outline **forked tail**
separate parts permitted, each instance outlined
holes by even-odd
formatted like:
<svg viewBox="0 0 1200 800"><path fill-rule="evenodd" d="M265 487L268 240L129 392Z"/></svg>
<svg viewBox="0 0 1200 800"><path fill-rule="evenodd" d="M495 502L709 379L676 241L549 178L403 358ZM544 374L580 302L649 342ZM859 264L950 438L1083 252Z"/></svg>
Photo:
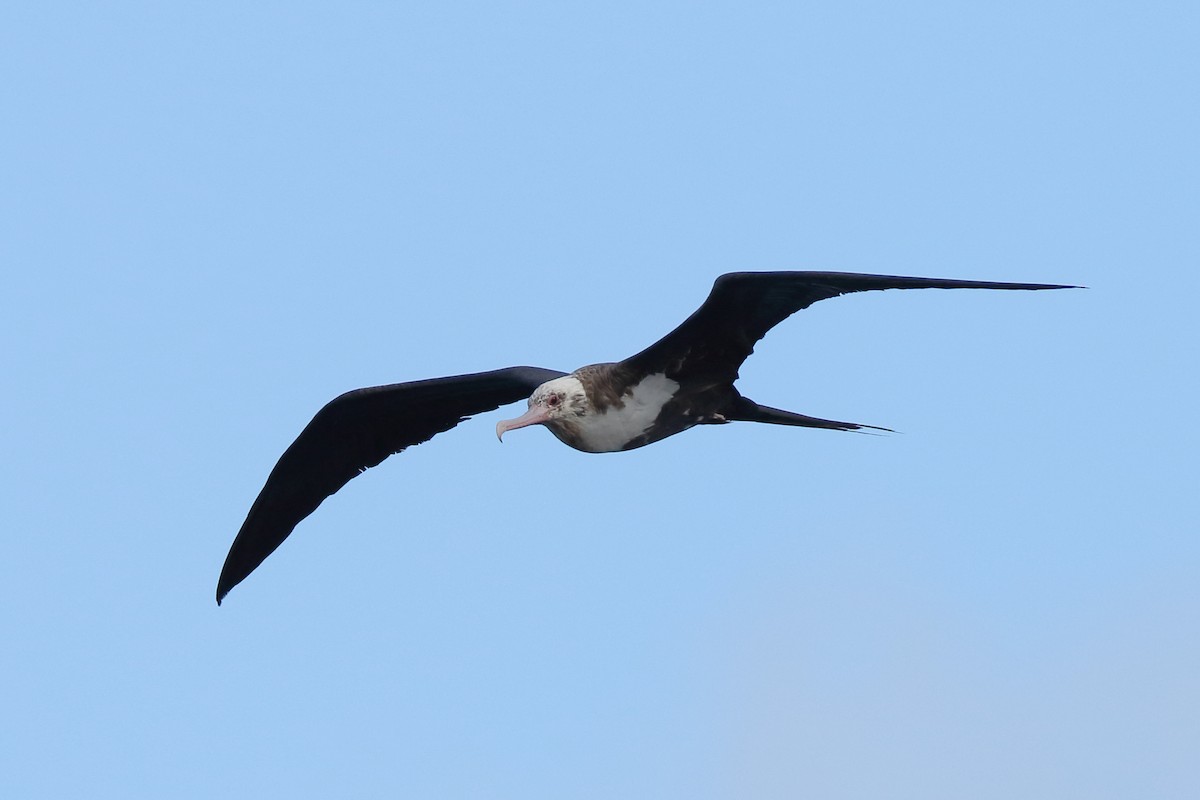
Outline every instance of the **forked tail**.
<svg viewBox="0 0 1200 800"><path fill-rule="evenodd" d="M725 418L730 421L745 421L845 431L855 431L865 429L888 432L895 432L890 429L876 426L824 419L808 416L761 405L744 397L738 397L732 413L725 413Z"/></svg>

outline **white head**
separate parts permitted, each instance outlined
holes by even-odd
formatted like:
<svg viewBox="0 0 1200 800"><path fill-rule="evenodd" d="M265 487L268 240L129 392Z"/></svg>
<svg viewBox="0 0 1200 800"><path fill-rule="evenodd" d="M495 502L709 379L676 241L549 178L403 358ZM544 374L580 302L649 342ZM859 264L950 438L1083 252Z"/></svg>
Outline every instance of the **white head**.
<svg viewBox="0 0 1200 800"><path fill-rule="evenodd" d="M553 430L560 425L567 425L590 412L590 405L582 383L578 378L570 375L548 381L537 388L529 398L527 412L516 419L500 421L496 426L497 436L502 439L503 432L535 424L545 424Z"/></svg>

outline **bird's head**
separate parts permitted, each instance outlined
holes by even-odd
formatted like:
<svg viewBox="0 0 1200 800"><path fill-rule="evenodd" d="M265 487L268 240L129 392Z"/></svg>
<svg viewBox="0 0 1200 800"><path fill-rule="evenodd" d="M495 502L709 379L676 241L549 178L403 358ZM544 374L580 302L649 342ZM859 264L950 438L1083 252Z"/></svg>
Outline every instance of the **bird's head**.
<svg viewBox="0 0 1200 800"><path fill-rule="evenodd" d="M557 435L573 425L580 418L589 413L590 405L582 383L578 378L570 375L548 381L537 388L528 400L528 410L518 418L500 421L496 427L497 437L502 439L503 434L510 430L536 424L546 425Z"/></svg>

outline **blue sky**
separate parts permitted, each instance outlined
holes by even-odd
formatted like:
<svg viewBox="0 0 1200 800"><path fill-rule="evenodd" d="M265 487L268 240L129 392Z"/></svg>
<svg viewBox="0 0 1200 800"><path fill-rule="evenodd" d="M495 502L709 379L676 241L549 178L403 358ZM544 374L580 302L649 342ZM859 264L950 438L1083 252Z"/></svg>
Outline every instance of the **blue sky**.
<svg viewBox="0 0 1200 800"><path fill-rule="evenodd" d="M1200 779L1200 636L1196 387L1200 187L1195 6L1186 3L826 4L75 4L8 4L0 14L0 264L4 542L2 792L9 797L938 798L1191 798ZM826 301L777 327L741 372L744 393L767 405L897 429L883 437L743 425L697 430L630 454L584 456L535 428L495 442L491 413L383 464L333 496L218 610L212 592L228 546L274 461L322 403L348 388L523 364L565 369L633 354L693 311L722 271L808 269L1085 284L1087 292L885 292Z"/></svg>

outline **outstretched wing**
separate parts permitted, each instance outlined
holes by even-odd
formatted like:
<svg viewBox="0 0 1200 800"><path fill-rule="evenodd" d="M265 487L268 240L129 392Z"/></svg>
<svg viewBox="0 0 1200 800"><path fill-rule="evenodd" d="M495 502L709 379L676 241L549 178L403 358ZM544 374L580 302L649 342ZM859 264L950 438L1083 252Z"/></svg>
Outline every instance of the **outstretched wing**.
<svg viewBox="0 0 1200 800"><path fill-rule="evenodd" d="M752 352L754 346L769 330L792 314L818 301L853 292L892 289L918 289L922 288L1028 290L1077 288L1072 286L890 276L850 273L797 271L793 272L747 272L726 274L719 277L705 302L676 329L651 346L621 363L625 367L645 373L663 372L669 377L706 375L717 381L734 381L741 365Z"/></svg>
<svg viewBox="0 0 1200 800"><path fill-rule="evenodd" d="M533 367L514 367L487 372L361 389L345 393L323 407L280 458L252 506L228 554L219 579L216 595L218 604L230 590L256 569L321 502L362 472L410 446L419 444L473 416L525 398L543 383L566 373Z"/></svg>

